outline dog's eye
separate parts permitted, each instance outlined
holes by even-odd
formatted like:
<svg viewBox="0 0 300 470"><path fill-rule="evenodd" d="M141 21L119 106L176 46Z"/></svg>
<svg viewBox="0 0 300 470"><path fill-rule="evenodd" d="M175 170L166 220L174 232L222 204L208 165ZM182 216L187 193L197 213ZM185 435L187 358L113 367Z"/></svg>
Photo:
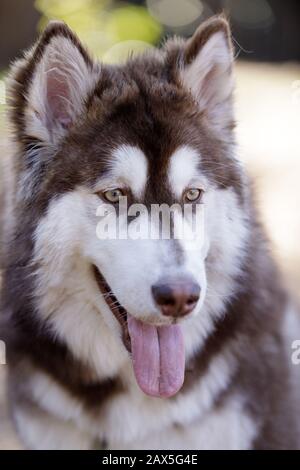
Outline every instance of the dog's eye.
<svg viewBox="0 0 300 470"><path fill-rule="evenodd" d="M120 199L124 194L122 190L117 188L117 189L108 190L103 193L104 198L108 201L112 203L118 203Z"/></svg>
<svg viewBox="0 0 300 470"><path fill-rule="evenodd" d="M195 188L191 188L187 190L186 190L183 196L184 202L190 203L191 202L195 202L201 200L204 191L200 189Z"/></svg>

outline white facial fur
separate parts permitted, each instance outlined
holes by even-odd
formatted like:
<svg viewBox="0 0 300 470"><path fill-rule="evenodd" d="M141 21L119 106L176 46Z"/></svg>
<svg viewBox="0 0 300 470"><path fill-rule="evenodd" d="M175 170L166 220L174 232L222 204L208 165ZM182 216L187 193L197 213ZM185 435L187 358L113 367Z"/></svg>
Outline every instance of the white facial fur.
<svg viewBox="0 0 300 470"><path fill-rule="evenodd" d="M169 184L171 189L178 199L181 197L184 190L192 186L194 184L197 188L197 182L199 186L203 186L203 181L204 179L202 175L202 182L200 183L201 180L198 168L200 161L200 156L197 151L190 147L186 146L181 146L174 152L170 159L169 172L168 179L169 177Z"/></svg>
<svg viewBox="0 0 300 470"><path fill-rule="evenodd" d="M102 179L97 186L97 189L103 189L120 187L129 187L134 195L137 197L141 197L144 191L146 185L148 174L148 162L146 157L142 151L138 147L134 147L129 145L123 145L112 151L112 158L109 163L109 176L106 181Z"/></svg>
<svg viewBox="0 0 300 470"><path fill-rule="evenodd" d="M39 307L42 315L53 323L58 334L66 340L75 355L85 359L92 364L98 375L109 372L113 375L126 360L120 339L121 332L119 324L108 307L94 279L91 264L96 265L104 276L121 304L134 316L158 324L166 321L155 306L150 287L164 275L189 273L198 281L202 289L200 301L191 315L182 325L186 340L187 357L196 350L212 329L214 319L223 313L224 302L234 289L232 277L238 273L237 254L242 252L246 229L242 213L237 203L237 198L233 190L220 190L209 186L202 180L207 186L203 205L204 215L204 240L193 248L184 240L177 240L183 255L183 261L178 262L172 240L99 240L96 235L97 208L101 202L98 196L83 188L70 192L51 202L46 215L40 222L35 233L35 260L40 265L37 274L36 294L39 300ZM170 167L170 178L179 193L189 184L189 177L193 183L197 175L193 149L182 148L173 154L174 160ZM133 160L143 173L141 179L146 182L146 164L144 155L137 149L127 147L125 153L126 165L120 164L120 148L116 153L116 168L125 169L121 179L131 178L129 159ZM176 172L185 156L190 164L186 172L188 179L183 181L181 171L176 183ZM209 249L214 249L218 257L215 265L207 265L205 260ZM204 295L208 282L208 296ZM141 190L136 180L136 189ZM198 175L199 184L202 178Z"/></svg>

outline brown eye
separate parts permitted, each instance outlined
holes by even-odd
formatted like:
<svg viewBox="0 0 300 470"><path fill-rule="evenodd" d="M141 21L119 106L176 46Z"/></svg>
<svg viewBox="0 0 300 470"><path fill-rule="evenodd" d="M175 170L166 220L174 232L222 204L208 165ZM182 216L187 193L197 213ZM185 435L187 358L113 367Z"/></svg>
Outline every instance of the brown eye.
<svg viewBox="0 0 300 470"><path fill-rule="evenodd" d="M194 188L189 188L184 194L183 198L185 203L190 203L198 201L202 199L202 196L204 191L200 189Z"/></svg>
<svg viewBox="0 0 300 470"><path fill-rule="evenodd" d="M118 203L120 199L124 194L122 190L118 188L115 189L109 190L108 190L103 193L104 198L109 202L114 204Z"/></svg>

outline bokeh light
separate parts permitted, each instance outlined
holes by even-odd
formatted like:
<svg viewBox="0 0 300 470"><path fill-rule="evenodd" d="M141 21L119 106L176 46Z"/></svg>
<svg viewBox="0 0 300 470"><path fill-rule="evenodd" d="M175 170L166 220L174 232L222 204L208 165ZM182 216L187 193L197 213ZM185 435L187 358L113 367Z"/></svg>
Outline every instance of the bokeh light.
<svg viewBox="0 0 300 470"><path fill-rule="evenodd" d="M198 0L182 0L175 5L174 0L147 0L147 5L150 12L158 21L165 25L169 27L178 27L190 24L197 20L201 16L204 9L203 3Z"/></svg>
<svg viewBox="0 0 300 470"><path fill-rule="evenodd" d="M259 28L263 29L267 28L271 26L275 20L275 17L272 8L267 0L229 0L227 4L232 18L243 26L249 29L254 29Z"/></svg>
<svg viewBox="0 0 300 470"><path fill-rule="evenodd" d="M107 61L114 57L113 62L118 57L122 61L121 53L123 49L125 56L130 49L127 41L134 41L130 46L135 52L140 51L145 49L145 44L154 44L158 42L162 33L162 26L149 12L146 7L129 4L125 2L118 2L117 4L108 0L66 0L62 1L54 0L36 0L36 8L43 14L39 26L42 31L50 19L56 19L64 21L73 29L76 31L80 38L88 47L94 55ZM124 48L118 45L125 40Z"/></svg>
<svg viewBox="0 0 300 470"><path fill-rule="evenodd" d="M142 7L128 5L116 9L109 15L105 30L109 35L119 41L136 40L151 43L157 42L162 32L161 24L154 19L150 15L146 8Z"/></svg>

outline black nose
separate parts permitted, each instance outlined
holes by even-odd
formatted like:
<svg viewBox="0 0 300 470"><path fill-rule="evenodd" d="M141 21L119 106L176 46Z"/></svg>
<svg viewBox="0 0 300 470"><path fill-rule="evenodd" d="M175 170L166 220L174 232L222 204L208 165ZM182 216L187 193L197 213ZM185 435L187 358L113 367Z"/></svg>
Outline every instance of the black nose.
<svg viewBox="0 0 300 470"><path fill-rule="evenodd" d="M163 315L175 317L181 317L190 313L194 308L200 296L200 286L191 278L183 277L185 278L167 279L163 280L152 286L152 292L155 302L159 307Z"/></svg>

